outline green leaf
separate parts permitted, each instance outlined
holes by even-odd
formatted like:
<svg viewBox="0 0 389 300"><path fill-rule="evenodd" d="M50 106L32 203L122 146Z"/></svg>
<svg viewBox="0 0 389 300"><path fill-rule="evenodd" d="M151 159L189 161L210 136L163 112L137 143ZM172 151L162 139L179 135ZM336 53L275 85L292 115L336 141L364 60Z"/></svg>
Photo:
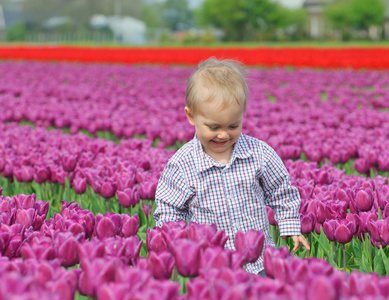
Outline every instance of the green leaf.
<svg viewBox="0 0 389 300"><path fill-rule="evenodd" d="M140 253L140 257L142 257L147 258L148 254L147 247L145 243L143 243L141 249Z"/></svg>
<svg viewBox="0 0 389 300"><path fill-rule="evenodd" d="M382 219L382 213L380 207L378 207L378 219Z"/></svg>
<svg viewBox="0 0 389 300"><path fill-rule="evenodd" d="M313 235L314 239L316 239L320 246L317 250L321 249L325 254L329 261L331 265L336 266L336 264L334 260L334 253L332 253L330 241L327 238L324 233L323 228L321 228L321 233L319 237L316 236L318 235Z"/></svg>
<svg viewBox="0 0 389 300"><path fill-rule="evenodd" d="M363 254L361 263L361 267L360 271L367 273L369 273L373 272L372 267L365 255L364 256Z"/></svg>
<svg viewBox="0 0 389 300"><path fill-rule="evenodd" d="M379 252L375 255L374 260L374 272L376 272L379 276L383 276L385 273L385 269L383 261L381 254L381 252Z"/></svg>
<svg viewBox="0 0 389 300"><path fill-rule="evenodd" d="M385 274L388 275L389 275L389 260L387 256L385 254L382 248L379 249L382 259L385 270Z"/></svg>

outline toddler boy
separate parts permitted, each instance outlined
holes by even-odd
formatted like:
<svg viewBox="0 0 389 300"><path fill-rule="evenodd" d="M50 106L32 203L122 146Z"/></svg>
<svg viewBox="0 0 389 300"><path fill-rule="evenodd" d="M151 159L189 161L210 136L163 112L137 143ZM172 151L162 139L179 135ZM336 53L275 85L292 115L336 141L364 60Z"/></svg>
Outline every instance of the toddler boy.
<svg viewBox="0 0 389 300"><path fill-rule="evenodd" d="M282 238L289 236L294 240L294 252L302 242L309 251L309 246L305 238L301 235L299 213L300 199L298 190L291 185L289 175L281 159L271 147L258 139L242 134L242 124L248 90L244 75L244 69L238 62L227 60L218 60L211 58L199 64L187 83L185 112L190 124L195 126L196 136L176 152L166 165L159 181L156 194L157 209L153 215L158 227L164 222L183 220L204 224L216 224L217 228L224 230L229 237L225 247L234 250L235 233L239 230L246 231L250 229L261 230L265 235L265 245L274 245L270 234L266 206L273 208ZM257 274L263 270L263 255L256 262L247 265L247 271Z"/></svg>

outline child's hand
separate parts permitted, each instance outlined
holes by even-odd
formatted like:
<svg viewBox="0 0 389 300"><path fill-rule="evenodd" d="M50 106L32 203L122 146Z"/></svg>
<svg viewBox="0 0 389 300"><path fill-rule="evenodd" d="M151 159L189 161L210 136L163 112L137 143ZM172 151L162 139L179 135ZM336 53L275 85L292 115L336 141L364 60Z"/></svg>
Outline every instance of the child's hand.
<svg viewBox="0 0 389 300"><path fill-rule="evenodd" d="M306 250L310 251L310 247L307 241L303 235L293 235L289 237L291 237L294 243L294 248L291 250L294 252L298 249L302 248L301 247L301 243L305 246ZM285 240L287 236L282 236L282 239Z"/></svg>

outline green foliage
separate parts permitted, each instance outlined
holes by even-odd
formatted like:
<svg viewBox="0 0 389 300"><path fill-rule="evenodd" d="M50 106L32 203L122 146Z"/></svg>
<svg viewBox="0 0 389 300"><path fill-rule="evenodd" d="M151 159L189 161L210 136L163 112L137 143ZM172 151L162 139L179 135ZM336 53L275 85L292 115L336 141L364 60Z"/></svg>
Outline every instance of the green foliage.
<svg viewBox="0 0 389 300"><path fill-rule="evenodd" d="M385 14L385 5L383 0L368 0L370 1L362 0L350 0L350 5L352 16L354 26L359 29L368 29L369 26L376 25L381 25L384 20Z"/></svg>
<svg viewBox="0 0 389 300"><path fill-rule="evenodd" d="M144 4L142 7L142 19L145 24L146 24L148 28L157 28L161 27L162 23L161 11L163 7L164 6L160 3L152 3L148 4Z"/></svg>
<svg viewBox="0 0 389 300"><path fill-rule="evenodd" d="M27 31L26 28L25 24L21 23L18 23L7 29L6 34L6 40L9 41L24 41L26 36Z"/></svg>
<svg viewBox="0 0 389 300"><path fill-rule="evenodd" d="M375 25L380 26L384 20L385 14L385 3L381 0L356 0L344 1L345 0L331 3L325 7L324 14L326 18L334 29L340 30L343 34L347 34L351 28L355 29L366 30L371 26Z"/></svg>
<svg viewBox="0 0 389 300"><path fill-rule="evenodd" d="M208 25L224 30L225 40L230 41L237 41L258 40L258 36L260 32L267 32L274 36L276 28L284 28L291 25L296 24L301 28L301 18L303 15L302 11L291 11L270 0L233 0L229 1L219 0L205 0L201 8L196 13L197 23L203 26Z"/></svg>

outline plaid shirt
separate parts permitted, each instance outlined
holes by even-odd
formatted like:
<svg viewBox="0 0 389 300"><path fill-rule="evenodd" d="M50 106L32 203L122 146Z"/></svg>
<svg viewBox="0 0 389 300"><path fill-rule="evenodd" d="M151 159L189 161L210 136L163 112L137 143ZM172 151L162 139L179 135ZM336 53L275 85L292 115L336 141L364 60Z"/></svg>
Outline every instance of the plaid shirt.
<svg viewBox="0 0 389 300"><path fill-rule="evenodd" d="M234 241L237 230L246 231L250 229L261 230L265 235L265 245L275 245L270 234L266 206L271 207L275 212L275 218L278 222L281 236L300 235L300 220L299 216L300 198L297 188L291 186L290 177L281 159L269 145L257 139L241 134L234 147L232 155L228 164L218 163L205 153L200 142L196 137L179 149L166 165L159 181L156 193L156 200L157 208L154 214L154 218L158 226L162 226L163 222L183 220L195 222L201 224L216 224L217 228L225 231L229 238L225 247L235 251ZM257 262L247 265L247 271L257 273L263 269L263 252Z"/></svg>

